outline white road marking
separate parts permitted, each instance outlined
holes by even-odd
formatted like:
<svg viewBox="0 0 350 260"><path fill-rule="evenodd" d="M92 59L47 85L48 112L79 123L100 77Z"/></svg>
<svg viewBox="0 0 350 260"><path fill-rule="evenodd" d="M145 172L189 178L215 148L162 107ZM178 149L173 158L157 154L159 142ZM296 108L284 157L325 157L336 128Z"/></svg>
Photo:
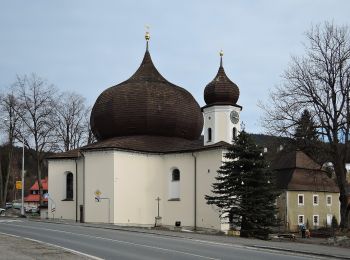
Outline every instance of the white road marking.
<svg viewBox="0 0 350 260"><path fill-rule="evenodd" d="M88 257L92 259L99 260L103 260L103 258L101 258L81 252L68 248L64 247L49 243L38 240L25 237L2 232L0 232L0 234L1 234L14 237L23 239L39 243L49 246L55 247L63 250L66 251L70 252L76 255L79 255L84 257Z"/></svg>
<svg viewBox="0 0 350 260"><path fill-rule="evenodd" d="M219 258L214 258L196 254L189 253L187 252L170 249L160 247L152 246L130 242L101 237L84 234L79 234L71 232L59 230L45 228L39 227L33 227L25 226L25 228L35 229L39 229L61 233L69 234L73 235L86 237L98 239L108 241L124 244L132 245L141 247L154 249L162 251L178 253L182 254L196 257L201 258L215 260L219 260ZM12 224L8 224L8 226L15 226L24 228L23 227L23 226Z"/></svg>
<svg viewBox="0 0 350 260"><path fill-rule="evenodd" d="M3 219L5 220L0 220L0 223L4 223L19 222L23 222L23 220L9 219Z"/></svg>

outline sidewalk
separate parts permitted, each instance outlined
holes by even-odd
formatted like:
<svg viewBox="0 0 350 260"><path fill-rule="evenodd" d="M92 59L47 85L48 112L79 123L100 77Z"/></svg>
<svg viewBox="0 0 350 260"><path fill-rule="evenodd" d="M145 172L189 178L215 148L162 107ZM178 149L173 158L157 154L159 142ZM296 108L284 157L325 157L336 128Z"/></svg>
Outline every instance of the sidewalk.
<svg viewBox="0 0 350 260"><path fill-rule="evenodd" d="M111 224L83 223L67 220L50 220L28 219L31 221L42 221L70 225L76 225L97 228L111 229L115 230L153 234L158 235L178 237L215 243L233 244L248 247L252 247L257 249L274 250L296 253L318 256L325 257L331 257L339 259L350 259L350 249L346 248L331 246L327 245L327 240L325 239L316 238L304 239L298 238L294 241L284 239L282 240L272 240L268 241L255 239L250 239L237 237L233 237L221 235L205 234L199 232L162 230L150 228L117 226Z"/></svg>
<svg viewBox="0 0 350 260"><path fill-rule="evenodd" d="M0 259L33 260L60 260L62 259L71 260L90 259L86 256L82 255L71 252L59 247L37 242L37 241L22 238L1 233L0 234Z"/></svg>

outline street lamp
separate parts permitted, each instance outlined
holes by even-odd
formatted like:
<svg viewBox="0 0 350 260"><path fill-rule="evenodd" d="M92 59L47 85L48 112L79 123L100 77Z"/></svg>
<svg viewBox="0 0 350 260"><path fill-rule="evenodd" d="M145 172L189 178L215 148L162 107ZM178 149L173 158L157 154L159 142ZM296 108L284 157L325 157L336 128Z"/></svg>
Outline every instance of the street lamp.
<svg viewBox="0 0 350 260"><path fill-rule="evenodd" d="M25 217L24 204L24 136L22 133L22 182L21 199L22 204L21 207L21 217ZM24 128L24 123L22 120L22 132Z"/></svg>

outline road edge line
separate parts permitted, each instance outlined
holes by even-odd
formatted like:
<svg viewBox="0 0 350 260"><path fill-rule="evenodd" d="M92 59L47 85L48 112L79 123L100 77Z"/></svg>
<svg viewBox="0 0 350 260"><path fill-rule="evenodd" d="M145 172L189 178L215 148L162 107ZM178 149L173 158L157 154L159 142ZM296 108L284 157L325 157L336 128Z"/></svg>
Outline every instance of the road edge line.
<svg viewBox="0 0 350 260"><path fill-rule="evenodd" d="M76 255L92 258L91 259L99 260L103 260L105 259L101 258L88 254L78 251L72 249L57 245L30 238L20 236L7 233L3 232L0 232L0 234L6 235L18 238L23 239L30 241L35 242L46 245L61 249L65 251L71 252L72 253Z"/></svg>

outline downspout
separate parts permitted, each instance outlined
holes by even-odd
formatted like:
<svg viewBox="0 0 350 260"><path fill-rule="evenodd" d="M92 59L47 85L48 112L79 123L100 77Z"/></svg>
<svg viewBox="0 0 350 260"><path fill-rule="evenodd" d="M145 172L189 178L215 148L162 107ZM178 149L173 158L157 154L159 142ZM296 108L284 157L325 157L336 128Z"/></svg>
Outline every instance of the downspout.
<svg viewBox="0 0 350 260"><path fill-rule="evenodd" d="M76 189L75 193L76 197L76 222L78 222L78 170L77 159L75 159L75 163L76 169L75 168L76 175L75 173L76 177L76 182L75 180L76 185Z"/></svg>
<svg viewBox="0 0 350 260"><path fill-rule="evenodd" d="M83 190L83 216L80 216L80 220L82 220L79 222L85 222L85 211L86 213L85 204L86 206L85 201L85 157L83 153L81 151L81 155L83 158L83 184L82 182Z"/></svg>
<svg viewBox="0 0 350 260"><path fill-rule="evenodd" d="M286 190L286 217L285 215L286 223L286 228L289 233L289 220L288 213L289 201L288 190Z"/></svg>
<svg viewBox="0 0 350 260"><path fill-rule="evenodd" d="M197 158L193 152L192 155L194 159L194 230L197 230Z"/></svg>

